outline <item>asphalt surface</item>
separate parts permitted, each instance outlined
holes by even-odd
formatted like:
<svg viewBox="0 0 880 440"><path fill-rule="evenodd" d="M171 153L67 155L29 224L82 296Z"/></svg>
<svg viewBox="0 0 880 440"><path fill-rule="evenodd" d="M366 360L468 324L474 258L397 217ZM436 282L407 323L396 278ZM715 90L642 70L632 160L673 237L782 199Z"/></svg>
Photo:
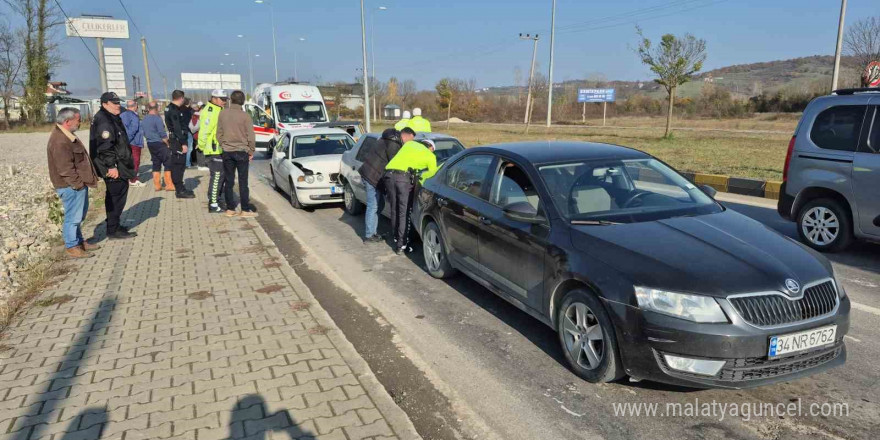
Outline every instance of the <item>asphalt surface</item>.
<svg viewBox="0 0 880 440"><path fill-rule="evenodd" d="M252 194L262 205L261 217L272 216L269 233L298 271L311 271L305 279L315 295L406 412L424 438L574 439L579 438L726 439L875 438L880 426L880 342L880 245L861 244L842 254L828 255L853 304L851 329L846 339L849 357L845 366L807 378L751 390L695 390L645 382L594 385L581 380L567 369L555 332L462 275L443 282L432 278L425 272L421 252L396 257L386 244L364 245L360 239L364 217L349 217L338 204L307 211L291 209L286 196L268 187L268 161L256 159L252 165ZM794 238L795 226L777 217L774 203L758 199L720 195L725 205ZM656 416L617 415L615 411L622 404L660 404ZM716 413L672 417L664 411L669 403L701 409L716 403ZM801 415L765 416L766 404L800 406ZM825 403L847 409L847 414L836 416L810 415L810 410L830 409ZM721 417L720 404L737 405L739 416L729 408ZM387 218L380 221L380 233L390 230Z"/></svg>

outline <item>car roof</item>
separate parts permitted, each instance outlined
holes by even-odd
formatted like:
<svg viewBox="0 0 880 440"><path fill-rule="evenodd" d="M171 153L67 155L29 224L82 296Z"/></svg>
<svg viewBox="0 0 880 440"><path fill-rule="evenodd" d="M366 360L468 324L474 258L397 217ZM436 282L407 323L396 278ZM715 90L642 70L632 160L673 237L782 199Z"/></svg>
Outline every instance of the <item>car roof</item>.
<svg viewBox="0 0 880 440"><path fill-rule="evenodd" d="M458 140L457 138L451 135L441 133L429 132L431 133L422 132L418 132L415 137L416 140L423 139L435 140L442 139L453 139ZM367 133L366 136L377 138L381 138L381 133L374 133Z"/></svg>
<svg viewBox="0 0 880 440"><path fill-rule="evenodd" d="M291 136L315 135L330 134L349 134L343 130L338 128L328 127L316 127L316 128L289 130L285 131L291 134Z"/></svg>
<svg viewBox="0 0 880 440"><path fill-rule="evenodd" d="M563 162L603 159L640 159L652 157L648 154L632 148L609 144L588 142L560 141L540 141L538 142L525 142L494 144L471 148L468 152L476 152L480 151L498 154L511 153L520 157L534 164L558 163Z"/></svg>

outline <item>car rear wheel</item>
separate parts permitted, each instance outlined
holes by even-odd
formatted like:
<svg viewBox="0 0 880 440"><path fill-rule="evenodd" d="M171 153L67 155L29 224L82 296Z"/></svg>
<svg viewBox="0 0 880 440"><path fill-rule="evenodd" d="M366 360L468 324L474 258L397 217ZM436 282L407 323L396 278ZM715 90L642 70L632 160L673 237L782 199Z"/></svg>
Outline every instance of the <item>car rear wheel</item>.
<svg viewBox="0 0 880 440"><path fill-rule="evenodd" d="M438 225L432 221L427 224L423 237L423 254L427 270L432 277L440 279L448 278L456 274L457 270L451 266L448 260L444 243Z"/></svg>
<svg viewBox="0 0 880 440"><path fill-rule="evenodd" d="M290 202L291 206L296 209L303 209L303 205L298 198L296 191L295 185L293 180L291 179L289 183L290 185L290 194L289 192Z"/></svg>
<svg viewBox="0 0 880 440"><path fill-rule="evenodd" d="M797 222L799 235L806 244L815 249L822 252L835 252L840 251L848 247L852 240L852 222L848 211L837 201L829 198L824 198L811 201L804 206L800 211Z"/></svg>
<svg viewBox="0 0 880 440"><path fill-rule="evenodd" d="M347 181L344 185L344 194L343 192L344 207L347 213L352 216L356 216L360 214L364 211L365 205L356 198L350 185Z"/></svg>
<svg viewBox="0 0 880 440"><path fill-rule="evenodd" d="M564 354L574 372L587 381L593 383L601 383L610 382L621 378L624 374L617 347L616 337L612 323L599 299L593 293L580 289L575 289L566 294L559 309L557 320L557 329Z"/></svg>

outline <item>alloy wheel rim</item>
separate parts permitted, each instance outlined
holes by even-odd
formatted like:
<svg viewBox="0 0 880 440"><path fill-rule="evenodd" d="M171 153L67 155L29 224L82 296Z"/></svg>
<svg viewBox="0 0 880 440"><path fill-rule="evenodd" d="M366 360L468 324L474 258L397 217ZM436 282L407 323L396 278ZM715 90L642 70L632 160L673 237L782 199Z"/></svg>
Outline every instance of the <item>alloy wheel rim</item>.
<svg viewBox="0 0 880 440"><path fill-rule="evenodd" d="M805 237L812 243L821 246L828 245L836 240L839 234L840 228L840 221L834 212L825 207L819 206L812 208L805 213L802 222L802 231Z"/></svg>
<svg viewBox="0 0 880 440"><path fill-rule="evenodd" d="M575 302L568 307L563 315L563 336L566 350L578 366L587 370L593 370L599 367L604 358L606 345L604 339L604 333L596 315L585 303Z"/></svg>
<svg viewBox="0 0 880 440"><path fill-rule="evenodd" d="M344 194L343 192L344 202L345 206L347 210L351 211L352 205L352 196L350 188L347 184L344 188Z"/></svg>
<svg viewBox="0 0 880 440"><path fill-rule="evenodd" d="M439 237L435 230L432 229L427 231L424 241L424 253L426 264L431 271L439 270L442 257L442 245L440 244Z"/></svg>

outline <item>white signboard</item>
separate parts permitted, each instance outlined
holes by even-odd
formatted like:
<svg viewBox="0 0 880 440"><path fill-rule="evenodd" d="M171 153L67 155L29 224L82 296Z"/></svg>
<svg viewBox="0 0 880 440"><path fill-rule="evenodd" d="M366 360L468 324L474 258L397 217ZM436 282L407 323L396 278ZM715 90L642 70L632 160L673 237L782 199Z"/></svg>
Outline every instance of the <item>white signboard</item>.
<svg viewBox="0 0 880 440"><path fill-rule="evenodd" d="M225 89L228 91L241 90L242 83L240 74L200 73L181 73L181 88L185 90L202 90Z"/></svg>
<svg viewBox="0 0 880 440"><path fill-rule="evenodd" d="M114 92L121 97L128 97L124 69L124 65L122 53L122 48L106 47L104 50L105 67L107 72L107 90Z"/></svg>
<svg viewBox="0 0 880 440"><path fill-rule="evenodd" d="M66 28L68 37L110 38L123 39L129 39L128 21L124 20L84 17L68 18Z"/></svg>

